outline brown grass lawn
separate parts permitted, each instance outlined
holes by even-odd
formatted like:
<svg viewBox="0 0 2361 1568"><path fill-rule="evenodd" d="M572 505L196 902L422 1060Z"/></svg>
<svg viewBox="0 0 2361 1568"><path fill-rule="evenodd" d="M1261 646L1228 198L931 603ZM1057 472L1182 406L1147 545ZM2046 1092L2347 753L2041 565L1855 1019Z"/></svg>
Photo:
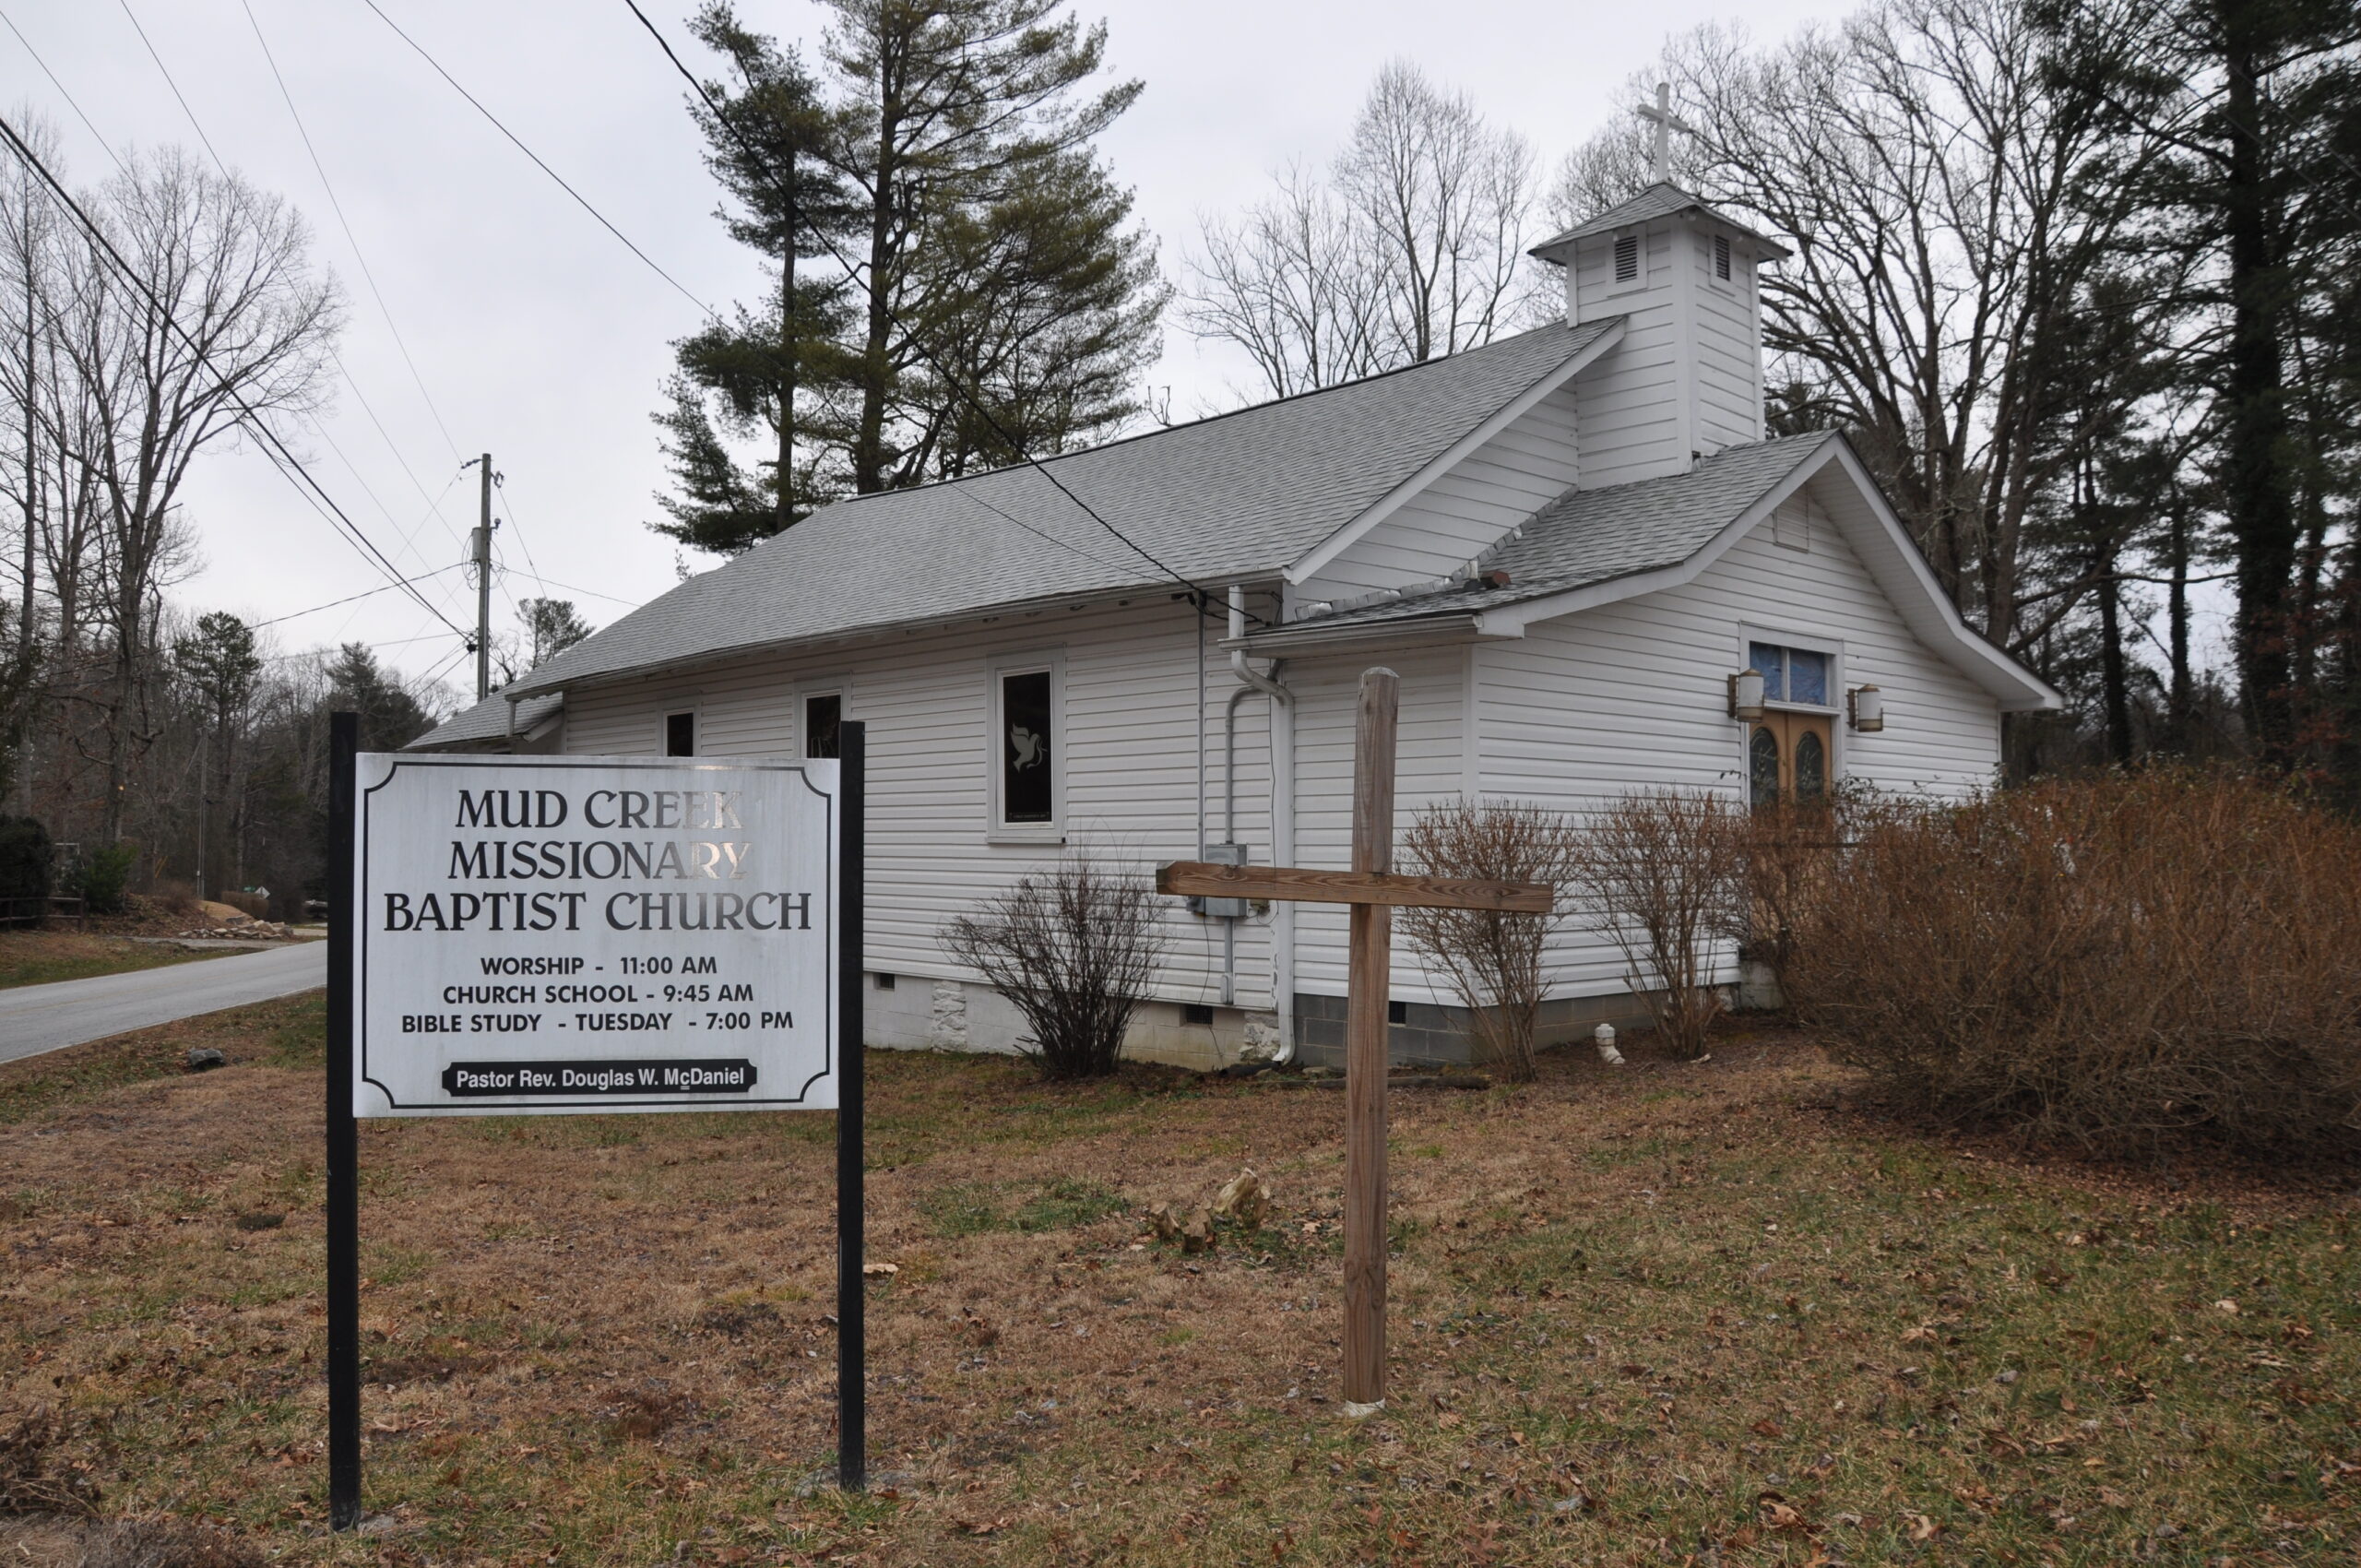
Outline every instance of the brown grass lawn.
<svg viewBox="0 0 2361 1568"><path fill-rule="evenodd" d="M224 956L228 949L192 951L130 941L121 936L48 930L0 930L0 989L74 980L143 969Z"/></svg>
<svg viewBox="0 0 2361 1568"><path fill-rule="evenodd" d="M111 1515L160 1511L219 1522L286 1561L354 1562L1382 1563L2353 1562L2361 1332L2349 1182L2089 1170L1886 1125L1834 1103L1850 1080L1779 1028L1726 1034L1705 1065L1551 1057L1536 1087L1395 1097L1392 1404L1358 1425L1336 1409L1340 1094L1142 1072L1101 1087L1044 1087L1006 1060L873 1054L870 1255L900 1266L872 1296L873 1496L850 1500L811 1482L832 1461L832 1125L828 1117L666 1116L364 1123L362 1135L368 1501L381 1533L333 1542L323 1535L319 1002L314 995L203 1022L233 1065L196 1077L169 1073L190 1031L167 1029L0 1069L1 1408L55 1401L76 1423L59 1463L87 1465ZM1147 1203L1202 1200L1244 1164L1275 1184L1274 1223L1198 1259L1138 1241Z"/></svg>

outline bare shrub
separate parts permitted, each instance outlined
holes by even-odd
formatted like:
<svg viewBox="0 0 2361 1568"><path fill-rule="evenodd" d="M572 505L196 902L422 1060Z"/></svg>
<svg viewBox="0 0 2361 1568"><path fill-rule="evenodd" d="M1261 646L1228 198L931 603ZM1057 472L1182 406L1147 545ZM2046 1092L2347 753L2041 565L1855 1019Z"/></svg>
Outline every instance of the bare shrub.
<svg viewBox="0 0 2361 1568"><path fill-rule="evenodd" d="M1800 927L1816 899L1822 897L1833 858L1850 837L1863 832L1883 814L1912 809L1906 803L1841 781L1824 801L1790 802L1728 814L1730 865L1738 879L1728 935L1784 980Z"/></svg>
<svg viewBox="0 0 2361 1568"><path fill-rule="evenodd" d="M1550 978L1545 960L1549 939L1568 918L1557 909L1547 915L1406 907L1396 912L1397 924L1430 969L1443 973L1472 1019L1471 1054L1516 1082L1535 1077L1536 1017ZM1427 806L1417 814L1402 846L1406 865L1428 875L1562 884L1572 879L1583 863L1581 829L1570 817L1528 803L1461 801Z"/></svg>
<svg viewBox="0 0 2361 1568"><path fill-rule="evenodd" d="M1031 1030L1028 1054L1051 1080L1102 1076L1114 1072L1130 1024L1145 996L1162 950L1157 908L1145 880L1078 854L1050 871L1025 876L1012 890L990 899L980 916L956 918L944 928L944 947L1018 1008Z"/></svg>
<svg viewBox="0 0 2361 1568"><path fill-rule="evenodd" d="M1685 1055L1702 1052L1707 1030L1726 1004L1713 975L1723 942L1741 921L1743 908L1734 854L1735 829L1741 812L1716 792L1655 790L1630 793L1584 821L1580 836L1574 890L1576 908L1590 915L1625 955L1629 985L1647 1008L1664 1043Z"/></svg>
<svg viewBox="0 0 2361 1568"><path fill-rule="evenodd" d="M1855 827L1805 899L1780 979L1792 1002L1899 1101L1951 1120L1996 1122L2109 1153L2152 1153L2195 1134L2284 1158L2353 1146L2361 1131L2361 829L2267 783L2231 775L2161 770L2033 785L1956 805L1885 809Z"/></svg>
<svg viewBox="0 0 2361 1568"><path fill-rule="evenodd" d="M164 879L157 881L148 897L165 912L176 917L188 918L196 916L202 911L196 886L191 883L175 879Z"/></svg>

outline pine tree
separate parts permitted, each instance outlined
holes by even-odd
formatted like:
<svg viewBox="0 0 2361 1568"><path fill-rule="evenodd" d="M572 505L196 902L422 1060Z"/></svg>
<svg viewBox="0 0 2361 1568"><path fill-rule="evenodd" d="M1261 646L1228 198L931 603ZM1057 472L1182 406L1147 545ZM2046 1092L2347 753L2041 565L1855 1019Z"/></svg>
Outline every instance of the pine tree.
<svg viewBox="0 0 2361 1568"><path fill-rule="evenodd" d="M697 38L730 61L735 84L714 83L692 106L732 207L723 216L733 236L775 261L775 297L681 341L658 424L673 481L657 530L703 549L731 554L761 542L833 495L896 488L1086 445L1137 413L1136 383L1156 352L1166 295L1149 239L1092 143L1138 96L1136 80L1088 89L1104 61L1105 31L1058 15L1064 0L833 0L823 93L792 53L742 26L723 0L713 0L694 24ZM750 469L733 447L761 438L771 456Z"/></svg>
<svg viewBox="0 0 2361 1568"><path fill-rule="evenodd" d="M798 54L743 27L725 0L712 0L690 25L694 37L729 61L736 81L711 81L689 107L706 143L706 161L730 199L719 215L731 237L763 255L777 282L758 308L737 307L733 315L674 344L679 370L666 386L671 407L656 414L675 490L658 498L671 521L651 525L660 533L716 553L737 553L791 526L836 488L821 464L828 435L825 394L841 354L836 340L845 327L847 279L798 265L832 255L830 236L843 227L849 209L839 180L819 151L832 136L832 121ZM760 440L766 455L749 471L730 450L728 438Z"/></svg>
<svg viewBox="0 0 2361 1568"><path fill-rule="evenodd" d="M2152 254L2177 254L2188 263L2194 350L2183 359L2183 389L2207 402L2213 487L2237 595L2232 648L2248 729L2262 758L2299 766L2320 742L2320 681L2332 664L2322 634L2333 625L2342 587L2330 577L2331 518L2354 504L2352 401L2336 394L2337 291L2351 276L2360 238L2361 17L2347 0L2176 0L2153 9L2141 47L2126 53L2089 35L2080 10L2063 0L2042 5L2069 71L2088 61L2128 128L2163 148L2140 172L2135 192L2152 218L2141 239Z"/></svg>
<svg viewBox="0 0 2361 1568"><path fill-rule="evenodd" d="M862 316L848 345L849 477L856 493L898 487L1013 456L1010 435L1032 452L1079 444L1136 411L1131 383L1151 357L1164 299L1144 236L1126 232L1131 202L1090 155L1090 143L1134 102L1143 86L1135 79L1085 92L1105 60L1104 24L1084 31L1058 0L828 0L836 16L826 51L837 90L835 165L864 213L851 257L863 270Z"/></svg>

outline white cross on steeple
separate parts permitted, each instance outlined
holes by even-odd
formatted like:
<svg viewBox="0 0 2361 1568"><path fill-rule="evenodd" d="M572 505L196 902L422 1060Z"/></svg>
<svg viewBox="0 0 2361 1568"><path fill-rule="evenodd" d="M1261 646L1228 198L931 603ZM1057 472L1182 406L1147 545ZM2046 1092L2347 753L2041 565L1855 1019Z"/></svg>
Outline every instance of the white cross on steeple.
<svg viewBox="0 0 2361 1568"><path fill-rule="evenodd" d="M1691 135L1698 134L1695 127L1681 120L1671 112L1669 83L1659 82L1656 88L1656 100L1654 105L1642 104L1636 111L1637 115L1654 124L1654 168L1655 182L1670 183L1670 132L1677 130Z"/></svg>

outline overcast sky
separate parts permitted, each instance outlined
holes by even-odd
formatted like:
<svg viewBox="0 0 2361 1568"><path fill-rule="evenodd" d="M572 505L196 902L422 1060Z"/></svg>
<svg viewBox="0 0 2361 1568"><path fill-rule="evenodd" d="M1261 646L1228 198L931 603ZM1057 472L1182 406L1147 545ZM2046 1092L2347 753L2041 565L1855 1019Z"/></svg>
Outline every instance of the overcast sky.
<svg viewBox="0 0 2361 1568"><path fill-rule="evenodd" d="M547 588L601 625L676 580L676 548L646 529L663 475L650 415L676 339L695 328L702 312L602 230L357 0L0 0L0 10L57 77L53 84L18 39L0 29L0 96L56 125L73 184L93 184L112 171L107 148L197 143L189 121L134 29L135 15L222 160L303 208L350 303L336 406L297 446L329 492L407 571L458 562L477 497L459 460L489 448L504 481L495 627L514 626L513 600ZM1406 56L1532 140L1548 167L1606 120L1619 83L1647 65L1668 33L1738 16L1762 39L1850 8L1831 0L1656 0L1649 5L1532 4L1530 0L1085 0L1078 14L1109 20L1112 69L1145 79L1146 92L1104 144L1177 279L1201 213L1233 211L1262 195L1275 168L1333 156L1372 76L1390 56ZM379 0L441 64L696 299L718 306L757 287L756 263L723 235L679 80L620 0ZM188 606L278 618L384 583L256 453L224 446L204 459L184 493L204 565L174 596ZM400 669L472 682L455 638L398 592L285 621L269 631L281 652L345 639L370 642ZM1240 368L1200 348L1174 324L1152 386L1171 386L1175 414L1226 402ZM824 13L808 0L742 0L742 16L783 38L815 42ZM352 231L348 241L248 21L249 2ZM456 569L425 586L454 623L470 623L473 598ZM647 10L682 49L694 0L655 0Z"/></svg>

